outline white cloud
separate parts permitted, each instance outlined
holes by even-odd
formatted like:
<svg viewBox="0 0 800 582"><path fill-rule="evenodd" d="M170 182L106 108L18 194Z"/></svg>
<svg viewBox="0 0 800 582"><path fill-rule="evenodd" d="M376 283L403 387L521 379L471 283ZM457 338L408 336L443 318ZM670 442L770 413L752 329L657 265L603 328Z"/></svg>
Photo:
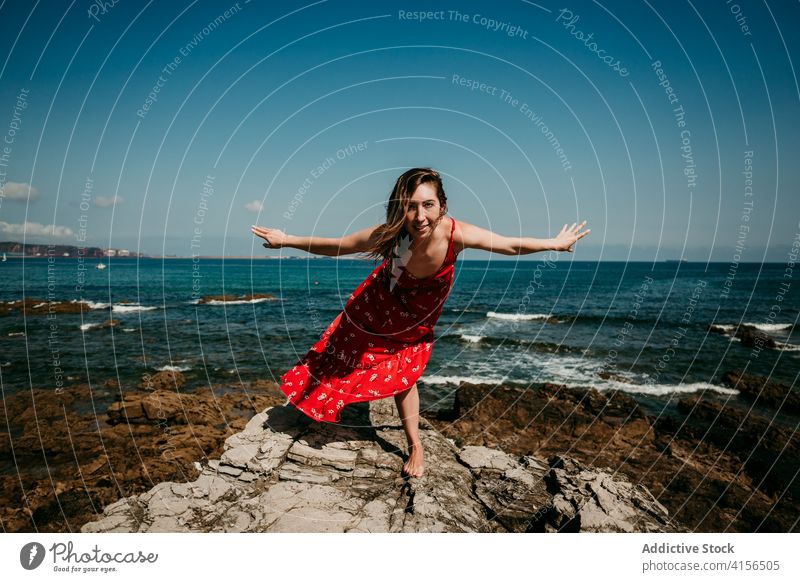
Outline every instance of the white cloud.
<svg viewBox="0 0 800 582"><path fill-rule="evenodd" d="M245 204L245 208L250 211L257 213L263 211L263 204L260 200L255 200Z"/></svg>
<svg viewBox="0 0 800 582"><path fill-rule="evenodd" d="M109 197L103 196L96 196L94 199L94 204L99 207L104 208L110 207L124 202L124 199L120 196L113 196Z"/></svg>
<svg viewBox="0 0 800 582"><path fill-rule="evenodd" d="M39 196L38 190L27 183L7 182L0 191L3 197L9 200L23 202L28 200L32 201L36 200Z"/></svg>
<svg viewBox="0 0 800 582"><path fill-rule="evenodd" d="M46 237L52 236L59 237L68 237L74 234L70 228L64 226L50 225L45 226L39 223L31 222L26 222L23 224L13 224L0 221L0 232L14 236L18 236L35 237L33 236Z"/></svg>

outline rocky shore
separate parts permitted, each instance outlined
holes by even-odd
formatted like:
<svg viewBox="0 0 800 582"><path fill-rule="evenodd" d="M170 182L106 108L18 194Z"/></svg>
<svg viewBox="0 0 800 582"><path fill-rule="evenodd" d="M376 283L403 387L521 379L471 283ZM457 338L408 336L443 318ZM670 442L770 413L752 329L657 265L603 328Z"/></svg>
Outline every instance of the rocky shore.
<svg viewBox="0 0 800 582"><path fill-rule="evenodd" d="M0 451L5 460L0 484L3 501L0 517L4 531L351 531L390 532L455 531L506 532L587 531L797 531L798 456L796 432L769 420L769 407L795 401L795 390L731 371L725 378L743 394L734 403L710 394L680 397L665 415L646 414L630 396L547 384L530 389L462 384L457 391L454 409L420 419L426 450L426 475L408 480L399 474L408 449L392 398L349 406L341 424L315 423L288 405L274 383L264 382L224 390L188 389L180 372L165 372L144 378L139 387L122 390L111 381L101 388L75 387L61 393L39 390L5 397L10 433L0 433Z"/></svg>
<svg viewBox="0 0 800 582"><path fill-rule="evenodd" d="M420 426L428 460L425 476L406 480L399 475L405 454L405 437L392 398L348 406L339 425L313 422L292 407L274 406L252 418L243 432L227 438L222 458L202 465L200 477L190 482L165 482L140 495L125 498L107 507L102 518L82 526L81 532L538 532L559 531L651 532L676 531L665 510L644 487L631 484L623 476L587 467L571 459L554 456L548 460L531 456L517 456L480 446L470 446L458 449L423 419Z"/></svg>
<svg viewBox="0 0 800 582"><path fill-rule="evenodd" d="M62 532L79 531L82 525L103 511L104 507L124 497L147 491L162 481L189 481L200 475L195 464L220 457L226 438L240 431L257 412L286 400L273 382L261 382L224 389L183 389L185 380L180 372L161 372L142 379L140 386L120 390L114 380L98 386L75 385L60 392L40 389L4 396L5 427L10 427L10 432L0 432L0 499L0 523L4 532Z"/></svg>
<svg viewBox="0 0 800 582"><path fill-rule="evenodd" d="M606 393L551 384L532 389L461 384L457 391L454 410L433 420L434 426L461 446L476 445L499 448L510 454L563 455L588 465L610 467L614 475L628 475L633 483L645 486L668 511L672 522L697 532L790 532L800 530L800 485L797 478L800 467L798 420L787 403L796 403L797 389L765 381L759 377L730 371L722 376L728 385L743 392L729 399L709 392L672 399L661 415L646 414L629 395L621 392ZM753 406L754 399L774 408ZM783 421L777 423L779 405Z"/></svg>

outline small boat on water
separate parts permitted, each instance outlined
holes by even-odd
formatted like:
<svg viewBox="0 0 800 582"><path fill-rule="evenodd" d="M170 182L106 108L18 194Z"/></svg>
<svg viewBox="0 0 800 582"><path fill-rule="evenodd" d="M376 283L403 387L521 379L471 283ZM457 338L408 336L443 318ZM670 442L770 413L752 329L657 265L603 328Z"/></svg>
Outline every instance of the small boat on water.
<svg viewBox="0 0 800 582"><path fill-rule="evenodd" d="M105 264L101 262L96 265L95 268L99 270L102 270L106 268L106 266Z"/></svg>
<svg viewBox="0 0 800 582"><path fill-rule="evenodd" d="M4 252L2 256L2 262L6 262L7 260L6 253Z"/></svg>

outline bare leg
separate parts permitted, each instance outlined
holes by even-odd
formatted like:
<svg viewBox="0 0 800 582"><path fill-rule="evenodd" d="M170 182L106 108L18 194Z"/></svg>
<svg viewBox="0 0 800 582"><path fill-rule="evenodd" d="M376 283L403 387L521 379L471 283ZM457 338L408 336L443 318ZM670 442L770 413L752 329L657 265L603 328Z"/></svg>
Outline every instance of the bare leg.
<svg viewBox="0 0 800 582"><path fill-rule="evenodd" d="M395 400L407 439L409 447L409 457L403 467L403 472L413 477L421 477L424 471L423 450L419 434L419 397L416 382L411 388L394 396Z"/></svg>

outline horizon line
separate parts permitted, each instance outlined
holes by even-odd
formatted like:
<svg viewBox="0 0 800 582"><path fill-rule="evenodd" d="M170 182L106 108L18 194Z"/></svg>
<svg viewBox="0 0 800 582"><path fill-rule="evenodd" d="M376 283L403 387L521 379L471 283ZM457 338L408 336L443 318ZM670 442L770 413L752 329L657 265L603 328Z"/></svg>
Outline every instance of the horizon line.
<svg viewBox="0 0 800 582"><path fill-rule="evenodd" d="M66 259L76 259L101 261L105 260L112 261L123 260L127 261L144 259L149 260L192 260L199 259L274 260L348 260L368 262L377 262L377 259L372 259L353 256L335 256L313 255L303 256L299 255L279 256L216 255L200 255L196 256L186 255L146 255L138 256L70 257L59 256L53 257L61 260ZM710 261L686 259L667 259L654 260L634 259L629 260L621 259L573 259L568 262L605 263L654 263L729 264L733 261ZM14 255L10 256L6 253L8 259L49 259L48 255ZM471 259L459 259L463 261L475 261L520 262L512 258ZM735 262L739 264L783 264L784 261L742 261ZM529 255L517 255L521 257Z"/></svg>

